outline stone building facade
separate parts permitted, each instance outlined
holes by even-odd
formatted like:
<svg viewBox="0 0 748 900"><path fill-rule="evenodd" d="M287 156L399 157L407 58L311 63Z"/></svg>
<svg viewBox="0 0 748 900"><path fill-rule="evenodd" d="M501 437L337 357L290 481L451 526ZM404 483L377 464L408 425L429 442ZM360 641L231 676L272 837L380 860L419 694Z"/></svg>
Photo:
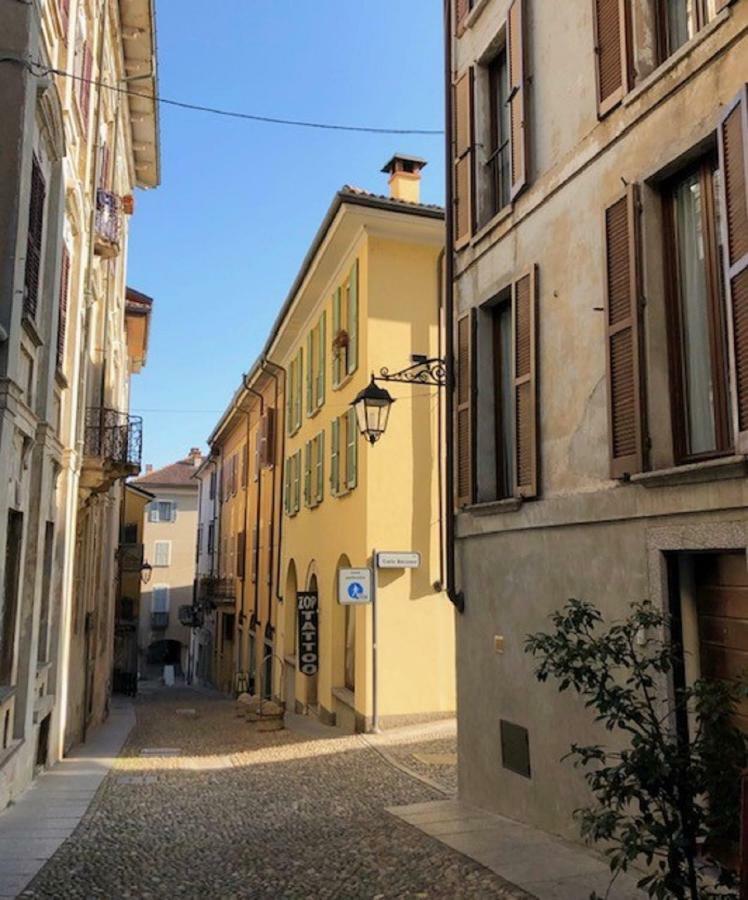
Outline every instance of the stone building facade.
<svg viewBox="0 0 748 900"><path fill-rule="evenodd" d="M592 601L609 617L623 617L632 602L647 598L671 614L686 649L684 678L738 673L748 661L743 633L748 616L746 452L748 255L747 177L748 169L748 2L671 2L458 0L446 6L451 37L451 168L456 376L454 457L458 578L466 603L457 625L460 793L465 800L572 838L578 837L571 812L589 799L581 775L561 760L573 741L594 743L599 736L578 700L534 679L533 662L523 651L526 634L548 627L550 614L572 596Z"/></svg>
<svg viewBox="0 0 748 900"><path fill-rule="evenodd" d="M119 527L120 479L138 470L139 423L128 417L129 375L143 364L145 342L128 336L125 285L128 229L135 187L154 187L158 181L157 119L154 101L104 90L93 82L120 84L137 69L143 76L142 93L154 93L155 55L153 12L150 0L47 0L43 2L5 3L0 7L0 118L3 123L0 163L0 523L0 569L2 632L0 639L0 806L17 796L39 768L51 763L106 715L111 682L115 563Z"/></svg>

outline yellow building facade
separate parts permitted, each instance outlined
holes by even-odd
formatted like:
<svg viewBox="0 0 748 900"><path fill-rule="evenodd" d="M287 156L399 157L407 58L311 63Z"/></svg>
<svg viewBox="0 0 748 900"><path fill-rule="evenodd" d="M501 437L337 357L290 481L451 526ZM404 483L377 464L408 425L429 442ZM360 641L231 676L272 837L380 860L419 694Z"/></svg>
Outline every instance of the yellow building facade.
<svg viewBox="0 0 748 900"><path fill-rule="evenodd" d="M395 403L386 436L372 449L360 437L351 403L376 369L404 369L414 355L441 356L440 276L443 240L443 210L418 202L421 162L396 157L391 166L390 197L347 187L338 192L286 300L262 354L211 437L211 444L221 455L222 502L219 570L236 579L235 671L247 677L247 688L281 698L289 709L313 715L351 731L368 728L375 712L372 661L372 606L338 603L339 570L351 567L371 567L374 551L417 551L421 564L415 568L377 571L377 714L384 725L448 715L455 709L453 609L442 590L439 389L422 385L394 385ZM314 675L302 672L297 594L316 593L318 600L318 667ZM245 453L252 464L262 426L261 402L274 410L273 450L259 456L260 500L256 481L243 477ZM259 604L250 610L246 597L255 558L259 558ZM278 389L271 376L280 368L285 374ZM246 513L243 538L235 524ZM244 585L244 606L237 597Z"/></svg>

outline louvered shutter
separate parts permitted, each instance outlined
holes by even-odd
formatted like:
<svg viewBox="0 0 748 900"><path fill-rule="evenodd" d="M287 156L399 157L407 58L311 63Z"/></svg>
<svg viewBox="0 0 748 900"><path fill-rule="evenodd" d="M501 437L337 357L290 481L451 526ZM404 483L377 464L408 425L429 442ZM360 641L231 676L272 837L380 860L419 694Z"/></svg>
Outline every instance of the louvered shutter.
<svg viewBox="0 0 748 900"><path fill-rule="evenodd" d="M299 449L294 456L294 498L293 509L294 513L298 513L300 509L301 481L301 450Z"/></svg>
<svg viewBox="0 0 748 900"><path fill-rule="evenodd" d="M242 579L245 577L246 565L246 531L240 531L236 537L236 541L237 547L236 551L237 555L237 576Z"/></svg>
<svg viewBox="0 0 748 900"><path fill-rule="evenodd" d="M286 433L290 435L293 431L293 401L294 391L293 378L295 361L291 360L286 371L285 384L285 407Z"/></svg>
<svg viewBox="0 0 748 900"><path fill-rule="evenodd" d="M359 304L359 268L358 259L356 259L350 272L349 281L347 319L348 341L346 374L351 374L358 368L358 340L359 318L358 314Z"/></svg>
<svg viewBox="0 0 748 900"><path fill-rule="evenodd" d="M456 506L460 508L473 504L475 463L473 432L474 406L474 368L475 312L471 309L468 313L460 317L457 322L456 399L455 441L456 451Z"/></svg>
<svg viewBox="0 0 748 900"><path fill-rule="evenodd" d="M316 477L315 488L315 499L317 503L322 502L324 494L324 440L325 434L324 431L319 433L315 440L316 445L315 468Z"/></svg>
<svg viewBox="0 0 748 900"><path fill-rule="evenodd" d="M621 477L642 471L644 464L644 407L641 366L641 293L638 209L638 189L632 184L626 194L605 211L606 277L605 312L606 331L610 467L611 477Z"/></svg>
<svg viewBox="0 0 748 900"><path fill-rule="evenodd" d="M626 0L594 0L595 51L597 79L598 113L603 116L616 106L630 88L629 21Z"/></svg>
<svg viewBox="0 0 748 900"><path fill-rule="evenodd" d="M304 367L303 366L303 348L299 348L297 356L296 367L296 376L295 389L296 387L294 402L295 407L294 424L294 429L297 430L301 427L302 419L302 387Z"/></svg>
<svg viewBox="0 0 748 900"><path fill-rule="evenodd" d="M331 455L330 474L331 494L334 496L338 494L340 489L340 418L335 418L331 424Z"/></svg>
<svg viewBox="0 0 748 900"><path fill-rule="evenodd" d="M304 463L304 502L307 507L311 505L312 493L312 442L308 440L305 444Z"/></svg>
<svg viewBox="0 0 748 900"><path fill-rule="evenodd" d="M314 395L315 391L314 386L313 355L314 329L307 334L306 345L306 408L307 416L311 415L314 409Z"/></svg>
<svg viewBox="0 0 748 900"><path fill-rule="evenodd" d="M730 342L731 392L736 447L740 453L748 451L748 86L744 86L722 115L718 130L718 137L724 214L722 218L724 266L727 301L727 313Z"/></svg>
<svg viewBox="0 0 748 900"><path fill-rule="evenodd" d="M524 0L513 0L507 15L507 36L509 83L510 162L511 186L511 198L513 201L527 184L527 146L524 41Z"/></svg>
<svg viewBox="0 0 748 900"><path fill-rule="evenodd" d="M91 51L89 47L88 41L85 41L82 48L83 56L79 97L81 106L80 110L85 127L88 124L90 100L92 68L93 63Z"/></svg>
<svg viewBox="0 0 748 900"><path fill-rule="evenodd" d="M537 342L537 279L535 267L512 284L513 386L514 395L513 402L515 418L515 477L514 494L519 497L530 498L537 496L538 488Z"/></svg>
<svg viewBox="0 0 748 900"><path fill-rule="evenodd" d="M34 319L37 311L40 286L41 266L46 188L44 177L38 160L35 155L32 160L32 166L27 239L27 249L25 267L25 277L23 313Z"/></svg>
<svg viewBox="0 0 748 900"><path fill-rule="evenodd" d="M358 431L356 417L356 411L350 407L346 415L346 487L350 490L354 489L357 485L358 475L358 460L357 447Z"/></svg>
<svg viewBox="0 0 748 900"><path fill-rule="evenodd" d="M56 367L58 371L62 371L64 367L64 360L68 302L70 270L70 256L66 246L63 244L62 254L61 275L58 304L58 323L56 357Z"/></svg>
<svg viewBox="0 0 748 900"><path fill-rule="evenodd" d="M453 89L454 167L453 184L454 236L455 244L460 245L468 239L472 231L473 205L473 90L474 72L471 66L456 82Z"/></svg>
<svg viewBox="0 0 748 900"><path fill-rule="evenodd" d="M333 315L332 334L333 342L337 340L341 327L341 291L339 287L333 294ZM332 370L332 383L334 387L338 386L342 378L342 352L340 347L334 345L333 349Z"/></svg>
<svg viewBox="0 0 748 900"><path fill-rule="evenodd" d="M292 502L291 494L292 474L291 461L290 457L285 461L284 472L284 509L287 515L290 515Z"/></svg>
<svg viewBox="0 0 748 900"><path fill-rule="evenodd" d="M325 397L326 375L326 312L323 311L318 327L318 367L316 393L316 403L318 408L324 404Z"/></svg>
<svg viewBox="0 0 748 900"><path fill-rule="evenodd" d="M456 28L460 27L470 10L471 4L470 0L455 0L455 24Z"/></svg>

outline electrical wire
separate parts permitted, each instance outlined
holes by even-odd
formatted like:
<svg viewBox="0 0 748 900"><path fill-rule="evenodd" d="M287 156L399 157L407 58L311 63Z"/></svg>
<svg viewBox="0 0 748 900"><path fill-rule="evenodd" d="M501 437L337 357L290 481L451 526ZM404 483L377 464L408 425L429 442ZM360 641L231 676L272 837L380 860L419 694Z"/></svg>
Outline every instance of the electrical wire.
<svg viewBox="0 0 748 900"><path fill-rule="evenodd" d="M31 61L26 64L32 72L34 66L43 74L54 74L82 82L117 93L149 100L164 105L225 117L294 127L345 132L391 135L407 135L440 136L444 134L442 129L405 129L349 125L308 121L261 115L201 105L136 91L93 79L89 79L66 70L47 67L36 61Z"/></svg>

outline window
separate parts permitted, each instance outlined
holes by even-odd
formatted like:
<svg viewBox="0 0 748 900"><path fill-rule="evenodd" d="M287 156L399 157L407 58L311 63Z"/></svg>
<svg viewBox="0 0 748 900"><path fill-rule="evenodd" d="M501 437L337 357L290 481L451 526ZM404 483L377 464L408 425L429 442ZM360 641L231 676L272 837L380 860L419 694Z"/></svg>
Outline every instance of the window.
<svg viewBox="0 0 748 900"><path fill-rule="evenodd" d="M154 541L154 567L169 567L171 560L171 541Z"/></svg>
<svg viewBox="0 0 748 900"><path fill-rule="evenodd" d="M169 611L169 587L166 585L154 585L151 600L151 608L153 613L164 613Z"/></svg>
<svg viewBox="0 0 748 900"><path fill-rule="evenodd" d="M317 324L307 335L306 360L306 408L307 416L313 415L324 404L325 388L325 370L326 314L324 311Z"/></svg>
<svg viewBox="0 0 748 900"><path fill-rule="evenodd" d="M665 232L668 294L667 301L674 445L676 461L680 462L717 455L728 451L732 444L729 416L729 400L726 320L722 275L721 219L719 177L715 160L708 158L670 183L665 194Z"/></svg>
<svg viewBox="0 0 748 900"><path fill-rule="evenodd" d="M356 371L358 364L358 323L359 293L359 265L356 259L344 284L336 290L333 296L332 359L332 377L333 387L339 386L347 376Z"/></svg>
<svg viewBox="0 0 748 900"><path fill-rule="evenodd" d="M510 180L509 157L510 143L509 120L509 81L506 48L503 48L487 68L489 92L489 116L488 155L485 165L485 173L488 190L488 201L485 215L488 220L510 202Z"/></svg>
<svg viewBox="0 0 748 900"><path fill-rule="evenodd" d="M242 579L245 577L246 555L246 531L240 531L236 537L237 574L238 577Z"/></svg>
<svg viewBox="0 0 748 900"><path fill-rule="evenodd" d="M172 501L167 501L157 500L149 504L148 509L148 522L172 522L176 520L176 503Z"/></svg>
<svg viewBox="0 0 748 900"><path fill-rule="evenodd" d="M74 73L78 81L78 88L76 94L77 105L84 127L88 124L90 100L90 92L93 59L90 47L86 35L86 27L85 12L82 5L79 5L76 27L74 69Z"/></svg>
<svg viewBox="0 0 748 900"><path fill-rule="evenodd" d="M330 476L331 492L335 497L346 493L356 487L358 478L357 465L358 461L357 456L358 430L355 411L352 407L343 415L339 417L331 423L331 467Z"/></svg>
<svg viewBox="0 0 748 900"><path fill-rule="evenodd" d="M209 499L214 500L216 495L216 488L217 476L215 471L212 471L210 477Z"/></svg>
<svg viewBox="0 0 748 900"><path fill-rule="evenodd" d="M249 447L247 443L245 443L242 448L241 455L241 486L246 487L248 479L249 451Z"/></svg>
<svg viewBox="0 0 748 900"><path fill-rule="evenodd" d="M324 485L324 432L320 432L316 437L306 443L305 452L304 493L306 507L314 508L323 501Z"/></svg>
<svg viewBox="0 0 748 900"><path fill-rule="evenodd" d="M138 542L138 527L137 523L127 523L122 526L121 543L126 544L134 544Z"/></svg>
<svg viewBox="0 0 748 900"><path fill-rule="evenodd" d="M656 19L659 62L664 61L686 43L715 16L715 0L657 0Z"/></svg>
<svg viewBox="0 0 748 900"><path fill-rule="evenodd" d="M42 243L43 239L46 186L40 163L35 154L32 160L32 166L26 253L23 309L24 315L28 316L33 319L36 315L40 291L42 260Z"/></svg>
<svg viewBox="0 0 748 900"><path fill-rule="evenodd" d="M300 347L297 353L288 366L286 382L286 429L288 434L294 434L301 426L302 414L303 351Z"/></svg>
<svg viewBox="0 0 748 900"><path fill-rule="evenodd" d="M208 526L208 542L207 551L211 556L214 552L215 546L215 522L210 522Z"/></svg>
<svg viewBox="0 0 748 900"><path fill-rule="evenodd" d="M197 530L196 549L196 558L199 562L199 557L202 550L203 536L203 526L199 525Z"/></svg>
<svg viewBox="0 0 748 900"><path fill-rule="evenodd" d="M58 301L58 321L56 355L56 367L58 371L62 371L64 367L65 346L70 275L70 256L67 246L63 243L62 252L61 277Z"/></svg>
<svg viewBox="0 0 748 900"><path fill-rule="evenodd" d="M292 516L298 513L300 508L301 464L301 449L286 460L284 483L284 493L285 499L284 506L287 515Z"/></svg>

